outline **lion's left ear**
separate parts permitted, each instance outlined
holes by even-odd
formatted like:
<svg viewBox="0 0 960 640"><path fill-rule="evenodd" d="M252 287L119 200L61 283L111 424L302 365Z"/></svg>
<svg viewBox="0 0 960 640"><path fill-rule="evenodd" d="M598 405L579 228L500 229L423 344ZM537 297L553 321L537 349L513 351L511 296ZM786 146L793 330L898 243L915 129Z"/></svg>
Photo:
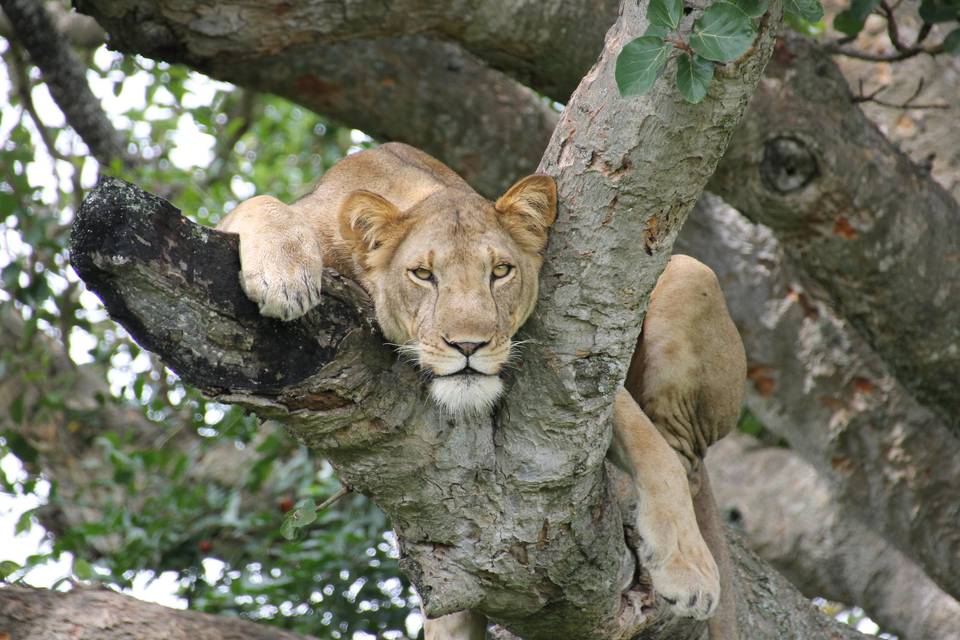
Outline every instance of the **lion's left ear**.
<svg viewBox="0 0 960 640"><path fill-rule="evenodd" d="M543 251L547 242L547 231L554 222L557 214L557 191L555 182L552 177L541 174L534 174L520 180L495 202L495 208L502 215L501 220L521 246L535 253Z"/></svg>

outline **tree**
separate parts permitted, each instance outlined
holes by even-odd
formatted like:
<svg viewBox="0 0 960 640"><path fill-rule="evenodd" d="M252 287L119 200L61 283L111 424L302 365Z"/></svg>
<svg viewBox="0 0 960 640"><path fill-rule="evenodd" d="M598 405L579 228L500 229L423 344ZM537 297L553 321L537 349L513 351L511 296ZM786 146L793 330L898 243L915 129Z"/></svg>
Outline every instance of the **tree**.
<svg viewBox="0 0 960 640"><path fill-rule="evenodd" d="M617 510L600 482L602 449L582 444L602 440L603 414L640 325L636 312L672 244L673 236L711 172L762 67L772 25L765 24L757 48L721 76L698 112L660 83L648 99L611 103L610 64L627 34L642 34L642 21L627 7L597 68L569 103L541 167L558 176L567 207L578 219L554 232L569 242L551 249L539 322L528 329L543 345L530 351L496 432L499 462L530 484L499 483L481 463L492 425L473 424L471 483L500 490L510 509L472 505L462 476L437 485L463 490L454 497L461 512L508 514L523 552L489 541L465 554L453 544L440 564L415 532L418 517L432 519L437 533L449 519L427 486L411 503L395 487L412 487L420 469L398 468L397 455L415 432L441 442L443 427L389 390L416 388L411 376L367 333L342 340L350 329L366 326L349 285L330 279L323 309L300 327L279 334L249 313L238 326L219 325L222 337L257 338L233 370L209 367L209 359L169 348L170 331L189 309L213 310L210 291L199 284L174 307L162 278L175 278L180 259L226 292L233 278L233 297L220 310L242 308L230 242L188 230L161 203L118 183L105 183L85 205L87 233L102 231L100 215L130 215L130 224L111 235L76 239L85 274L118 317L127 317L140 343L163 354L185 379L222 398L289 420L286 409L296 405L311 414L311 426L287 425L330 456L349 485L373 494L393 518L418 581L428 586L458 566L448 589L430 593L434 612L495 598L467 567L506 551L516 572L519 554L546 574L510 583L554 603L552 618L524 619L523 606L537 611L537 596L524 603L515 593L497 617L528 635L565 628L576 638L610 618L623 547ZM781 248L711 201L701 202L702 216L720 220L710 241L689 232L687 242L748 291L727 290L740 324L753 363L751 409L829 477L840 502L882 532L880 544L895 545L948 593L956 594L957 543L949 537L956 463L942 442L955 442L950 395L939 382L951 379L952 271L938 259L955 247L956 202L891 149L863 118L828 60L804 41L789 39L781 45L744 125L710 184L745 213L773 227L788 257L776 263ZM488 193L533 166L556 118L532 92L485 65L495 63L555 99L565 100L590 60L557 65L567 51L592 51L613 12L582 15L577 4L516 6L517 14L420 13L412 1L370 32L383 7L355 3L338 18L282 17L284 25L306 25L309 37L223 4L215 16L89 6L122 48L160 55L257 89L271 89L383 138L408 140L444 159ZM811 636L828 628L773 582L782 613L770 615L771 597L742 588L773 577L734 544L742 594L741 622L759 637ZM592 261L597 284L575 288L561 276L604 246L617 262ZM530 467L535 453L509 438L538 423L538 459L566 460L551 470ZM753 317L760 303L783 299L793 303L772 331ZM290 357L309 332L331 337L321 360ZM810 382L850 391L822 393L831 402L814 415L800 390ZM899 251L896 269L878 285L877 271L893 240L927 251ZM128 251L135 231L158 247L165 234L180 234L169 252ZM624 264L640 264L635 291L619 295L613 288ZM255 360L288 373L281 390L250 372ZM522 12L538 12L539 25L579 23L582 29L542 29L551 36L538 41ZM942 275L933 291L917 287L908 274L935 266ZM928 226L899 233L908 210L922 202ZM585 317L599 339L580 354L575 331ZM547 531L529 540L529 521L542 517L571 526ZM586 546L597 554L573 570L562 563ZM531 371L532 364L549 358L559 363L556 377ZM795 365L781 354L795 350L797 334L810 355ZM186 331L177 336L202 356L210 348ZM496 149L505 162L479 162L477 149ZM547 407L532 402L527 387L549 390ZM663 126L659 133L624 125L653 118ZM575 320L557 304L566 292L581 315ZM413 24L451 41L407 36ZM732 260L750 252L763 256L762 268ZM895 305L890 299L907 291L923 304ZM596 306L607 299L615 312L597 319ZM823 372L824 343L831 345L831 372ZM851 322L863 339L836 319L834 308ZM862 175L842 170L853 162L866 166ZM192 240L208 256L200 262L190 250ZM896 472L910 481L875 482ZM941 310L936 318L925 317L931 300ZM566 504L559 486L582 499ZM550 500L534 478L557 491ZM826 440L820 422L841 436ZM103 259L124 255L117 270ZM838 272L845 274L844 288L832 286ZM561 410L573 398L580 414ZM373 60L389 67L370 74ZM319 65L303 73L302 59ZM803 205L807 218L789 215ZM838 128L823 127L834 113ZM211 34L211 24L233 28ZM391 473L369 474L372 464ZM360 32L372 41L344 38ZM498 566L499 577L518 575ZM550 431L564 424L564 439ZM564 616L563 601L578 617ZM929 327L921 337L908 328ZM717 234L726 226L742 233Z"/></svg>

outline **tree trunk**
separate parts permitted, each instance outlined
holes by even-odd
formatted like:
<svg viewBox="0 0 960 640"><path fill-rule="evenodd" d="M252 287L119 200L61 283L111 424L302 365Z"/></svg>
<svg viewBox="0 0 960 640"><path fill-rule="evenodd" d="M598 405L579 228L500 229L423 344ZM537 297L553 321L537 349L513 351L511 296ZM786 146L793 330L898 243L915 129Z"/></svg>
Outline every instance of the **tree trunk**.
<svg viewBox="0 0 960 640"><path fill-rule="evenodd" d="M960 397L955 386L960 377L960 274L960 204L890 144L854 103L846 82L830 58L800 37L787 37L778 46L777 53L755 98L752 117L746 118L711 183L711 188L746 216L773 229L787 252L829 297L837 311L851 323L895 372L898 380L960 434Z"/></svg>
<svg viewBox="0 0 960 640"><path fill-rule="evenodd" d="M677 248L701 259L717 272L731 313L741 332L748 356L748 406L767 428L784 438L829 481L839 502L919 564L944 590L956 598L960 592L960 532L955 524L960 520L960 462L957 435L926 408L916 402L857 333L803 288L796 264L786 256L769 230L750 222L715 198L703 200L678 239Z"/></svg>
<svg viewBox="0 0 960 640"><path fill-rule="evenodd" d="M315 640L310 637L239 619L190 611L182 611L144 602L106 589L76 587L66 592L5 585L0 591L0 638L20 640Z"/></svg>

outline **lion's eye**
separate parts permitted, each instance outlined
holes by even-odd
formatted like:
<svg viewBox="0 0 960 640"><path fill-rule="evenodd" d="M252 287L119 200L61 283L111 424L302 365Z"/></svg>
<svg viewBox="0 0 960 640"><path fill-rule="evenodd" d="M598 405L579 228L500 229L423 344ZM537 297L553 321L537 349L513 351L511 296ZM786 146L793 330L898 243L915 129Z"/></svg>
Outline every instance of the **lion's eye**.
<svg viewBox="0 0 960 640"><path fill-rule="evenodd" d="M499 264L493 268L492 273L493 277L498 279L503 278L510 274L513 269L512 265L506 264Z"/></svg>
<svg viewBox="0 0 960 640"><path fill-rule="evenodd" d="M431 281L433 278L433 273L428 269L422 267L412 270L412 272L416 278L426 281Z"/></svg>

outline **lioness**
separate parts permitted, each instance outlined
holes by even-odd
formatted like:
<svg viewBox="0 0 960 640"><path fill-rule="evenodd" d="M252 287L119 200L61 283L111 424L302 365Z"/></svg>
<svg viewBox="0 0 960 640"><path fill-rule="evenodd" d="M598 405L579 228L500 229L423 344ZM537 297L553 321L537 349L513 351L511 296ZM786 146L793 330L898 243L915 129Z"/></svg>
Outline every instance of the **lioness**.
<svg viewBox="0 0 960 640"><path fill-rule="evenodd" d="M392 143L345 158L326 173L311 194L289 205L265 195L240 203L217 228L240 235L241 286L265 315L292 321L318 303L322 267L329 266L361 283L374 301L376 316L385 338L412 357L429 376L430 396L450 414L490 411L502 391L501 374L513 351L512 339L534 308L547 234L556 217L557 195L553 179L536 174L520 180L493 204L479 195L448 167L424 153L403 144ZM675 256L655 286L626 386L616 396L614 410L615 441L612 451L630 470L640 497L636 527L643 566L649 571L654 588L677 614L703 619L712 615L719 599L718 569L697 527L683 459L696 465L709 443L727 431L737 418L745 370L743 350L712 271L691 258ZM486 620L472 611L425 621L426 638L464 639L483 638Z"/></svg>

